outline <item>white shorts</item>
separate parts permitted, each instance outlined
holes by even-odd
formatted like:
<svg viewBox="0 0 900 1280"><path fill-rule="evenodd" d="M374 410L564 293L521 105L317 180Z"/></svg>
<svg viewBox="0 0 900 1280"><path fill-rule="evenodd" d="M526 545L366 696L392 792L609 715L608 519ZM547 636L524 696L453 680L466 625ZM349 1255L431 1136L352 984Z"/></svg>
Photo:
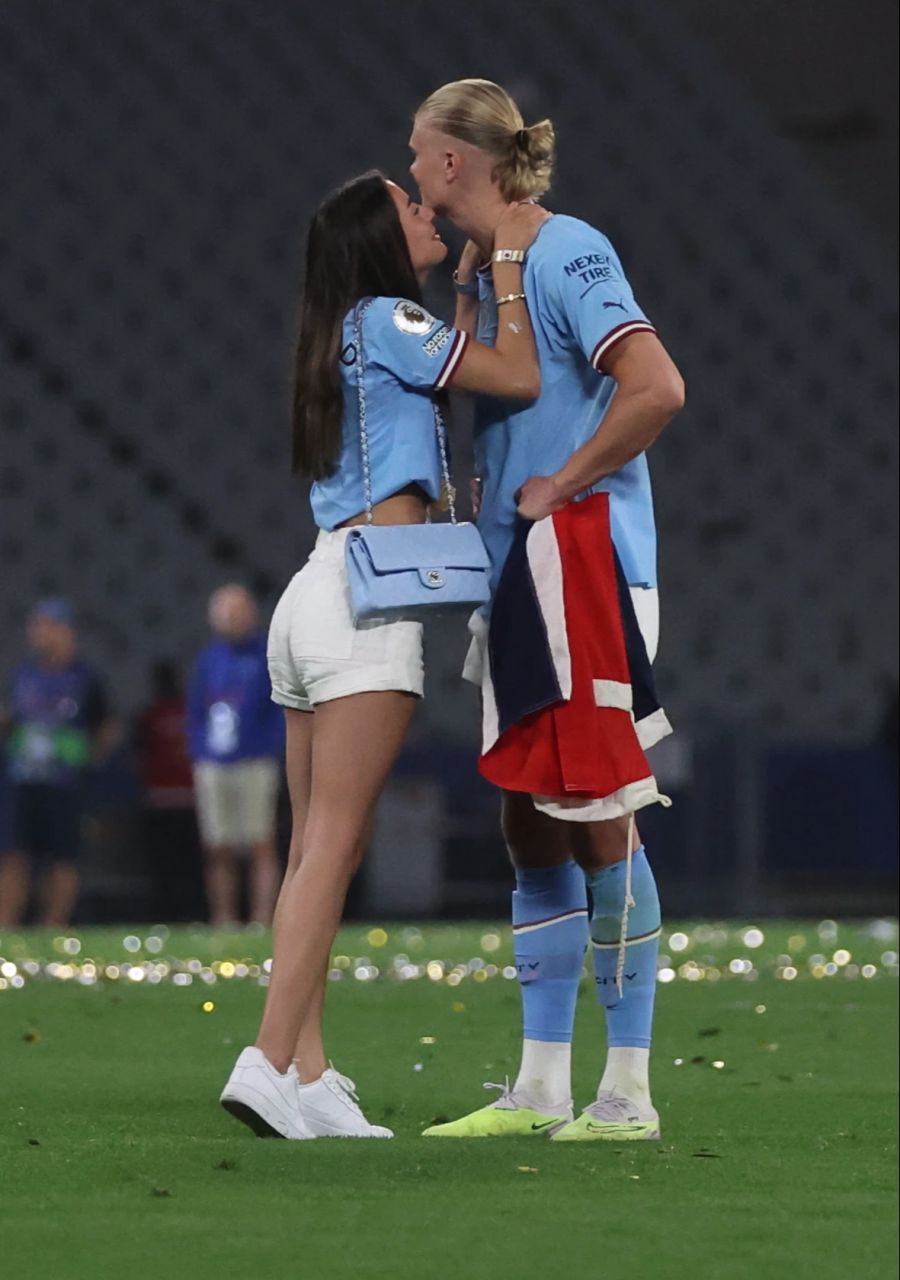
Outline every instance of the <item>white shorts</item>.
<svg viewBox="0 0 900 1280"><path fill-rule="evenodd" d="M657 655L660 630L660 614L658 589L632 586L629 589L637 623L645 643L648 659L652 665Z"/></svg>
<svg viewBox="0 0 900 1280"><path fill-rule="evenodd" d="M645 588L633 586L629 588L638 625L644 640L649 662L653 663L657 654L660 628L659 597L657 588ZM480 688L483 682L484 658L487 641L488 622L476 612L470 619L469 626L472 637L462 672L463 679L476 685Z"/></svg>
<svg viewBox="0 0 900 1280"><path fill-rule="evenodd" d="M273 701L283 706L309 712L317 704L362 692L393 690L423 696L424 686L422 623L371 619L354 626L344 556L347 528L331 532L321 531L309 561L292 579L276 607L270 624L267 654Z"/></svg>
<svg viewBox="0 0 900 1280"><path fill-rule="evenodd" d="M203 844L207 847L231 846L245 848L274 838L280 770L279 763L270 757L227 763L203 761L194 765L194 780L197 815Z"/></svg>

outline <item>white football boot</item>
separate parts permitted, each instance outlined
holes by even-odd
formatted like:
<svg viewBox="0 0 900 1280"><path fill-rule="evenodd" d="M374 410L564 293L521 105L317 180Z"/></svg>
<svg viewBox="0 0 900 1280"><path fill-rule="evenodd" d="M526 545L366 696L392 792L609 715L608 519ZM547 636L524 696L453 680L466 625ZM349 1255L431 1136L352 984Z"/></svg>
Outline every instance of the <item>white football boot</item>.
<svg viewBox="0 0 900 1280"><path fill-rule="evenodd" d="M277 1072L259 1048L247 1047L240 1054L220 1098L221 1104L227 1111L245 1124L259 1137L278 1137L290 1139L309 1139L317 1136L305 1125L298 1103L298 1080L293 1063L284 1074Z"/></svg>
<svg viewBox="0 0 900 1280"><path fill-rule="evenodd" d="M315 1137L358 1138L394 1138L391 1129L370 1124L360 1108L354 1083L330 1066L318 1080L307 1084L297 1084L300 1116L306 1129Z"/></svg>

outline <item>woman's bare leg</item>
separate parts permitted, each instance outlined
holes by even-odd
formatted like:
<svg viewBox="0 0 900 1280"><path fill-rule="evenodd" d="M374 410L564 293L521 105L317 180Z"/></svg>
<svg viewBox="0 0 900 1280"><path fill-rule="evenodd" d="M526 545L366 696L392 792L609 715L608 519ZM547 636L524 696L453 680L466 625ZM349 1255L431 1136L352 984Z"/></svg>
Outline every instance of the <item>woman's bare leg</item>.
<svg viewBox="0 0 900 1280"><path fill-rule="evenodd" d="M394 692L371 692L353 695L320 705L313 716L310 795L299 868L284 885L279 900L272 976L256 1045L278 1071L285 1071L291 1061L303 1023L313 1010L342 911L347 889L357 864L358 852L371 813L406 734L416 701L411 695Z"/></svg>
<svg viewBox="0 0 900 1280"><path fill-rule="evenodd" d="M327 954L323 961L319 985L310 1004L298 1037L293 1059L301 1083L308 1083L318 1079L328 1065L323 1039L323 1013L326 993L329 958ZM358 848L354 871L358 869L362 861L371 836L372 821L371 815Z"/></svg>
<svg viewBox="0 0 900 1280"><path fill-rule="evenodd" d="M312 748L314 713L286 708L286 770L292 815L292 830L287 867L277 899L273 922L273 937L277 943L287 890L302 861L303 838L310 801ZM321 966L319 980L300 1030L294 1053L294 1060L301 1080L305 1083L319 1078L327 1066L322 1035L322 1019L329 958L326 954Z"/></svg>

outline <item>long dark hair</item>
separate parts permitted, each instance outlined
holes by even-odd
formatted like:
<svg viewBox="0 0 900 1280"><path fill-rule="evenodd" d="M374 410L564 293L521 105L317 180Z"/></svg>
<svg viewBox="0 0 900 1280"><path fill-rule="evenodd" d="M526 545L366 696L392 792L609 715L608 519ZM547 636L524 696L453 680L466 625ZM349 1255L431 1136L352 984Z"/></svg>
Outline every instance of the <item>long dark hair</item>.
<svg viewBox="0 0 900 1280"><path fill-rule="evenodd" d="M362 297L399 296L421 303L421 294L397 210L382 174L373 170L344 184L324 200L311 221L307 239L306 270L294 367L292 402L292 471L320 480L333 473L340 451L343 404L339 364L342 346L342 324L347 313Z"/></svg>

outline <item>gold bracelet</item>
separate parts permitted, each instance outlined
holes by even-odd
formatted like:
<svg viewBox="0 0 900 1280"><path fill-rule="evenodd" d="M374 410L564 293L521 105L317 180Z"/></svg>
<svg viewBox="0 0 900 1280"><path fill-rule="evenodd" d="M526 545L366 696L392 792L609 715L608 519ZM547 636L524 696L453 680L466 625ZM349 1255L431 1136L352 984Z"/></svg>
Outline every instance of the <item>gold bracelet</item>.
<svg viewBox="0 0 900 1280"><path fill-rule="evenodd" d="M525 301L527 296L523 293L511 293L496 299L496 306L498 307L505 304L521 300Z"/></svg>

